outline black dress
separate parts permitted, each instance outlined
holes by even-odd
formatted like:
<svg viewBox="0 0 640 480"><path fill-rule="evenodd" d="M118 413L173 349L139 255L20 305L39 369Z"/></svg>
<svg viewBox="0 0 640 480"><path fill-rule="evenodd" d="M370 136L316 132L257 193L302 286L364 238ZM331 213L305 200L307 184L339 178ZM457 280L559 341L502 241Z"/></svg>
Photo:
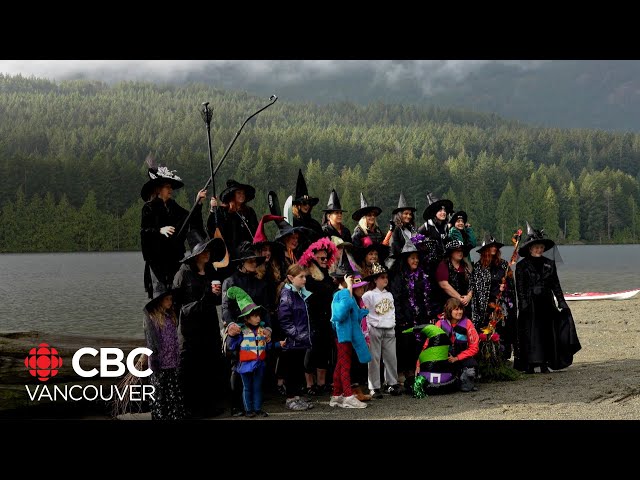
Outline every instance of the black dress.
<svg viewBox="0 0 640 480"><path fill-rule="evenodd" d="M557 273L555 262L545 257L526 257L516 264L516 285L518 305L517 329L520 354L520 360L515 367L522 370L531 368L537 365L548 366L553 369L564 368L572 363L572 355L580 349L573 320L563 294ZM554 301L554 295L558 303L557 308ZM562 309L562 314L558 309Z"/></svg>
<svg viewBox="0 0 640 480"><path fill-rule="evenodd" d="M213 267L208 263L203 276L196 272L197 267L184 263L174 278L173 287L177 289L175 301L180 315L179 331L180 357L179 376L184 398L187 415L193 417L204 417L219 414L226 383L222 351L222 343L216 307L221 301L221 297L211 293L211 280L221 280Z"/></svg>
<svg viewBox="0 0 640 480"><path fill-rule="evenodd" d="M242 211L230 212L223 208L217 207L217 218L218 222L216 225L216 215L211 211L207 220L207 230L212 237L217 227L219 228L228 250L231 259L236 258L237 254L236 250L242 241L252 242L258 226L257 215L251 206L246 206Z"/></svg>
<svg viewBox="0 0 640 480"><path fill-rule="evenodd" d="M185 252L184 241L189 230L195 229L205 236L201 213L202 205L198 202L188 223L178 239L177 234L189 212L176 203L172 198L165 203L161 198L156 198L143 204L141 219L141 248L145 263L144 278L144 285L149 297L152 298L153 286L153 280L163 283L166 287L170 286L176 273L180 267L180 261L184 256ZM168 237L160 233L160 229L166 226L175 226L175 232L172 236Z"/></svg>

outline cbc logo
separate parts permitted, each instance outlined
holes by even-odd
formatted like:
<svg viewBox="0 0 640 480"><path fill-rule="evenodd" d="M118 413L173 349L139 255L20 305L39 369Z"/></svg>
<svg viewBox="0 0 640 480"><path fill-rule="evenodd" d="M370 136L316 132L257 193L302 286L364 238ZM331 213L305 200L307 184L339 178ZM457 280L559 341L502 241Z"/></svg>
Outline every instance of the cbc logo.
<svg viewBox="0 0 640 480"><path fill-rule="evenodd" d="M90 347L84 347L76 351L72 359L72 366L74 370L79 376L87 378L94 377L99 373L101 377L117 377L122 376L125 372L125 366L122 362L124 355L121 349L112 347L101 348L99 351ZM153 373L150 367L143 371L136 369L135 364L135 359L137 355L142 354L149 356L154 352L146 347L139 347L130 351L126 360L126 367L132 375L141 378L147 377ZM86 355L94 356L99 355L100 361L100 372L96 367L89 370L84 370L80 364L81 358ZM113 370L108 367L115 367Z"/></svg>
<svg viewBox="0 0 640 480"><path fill-rule="evenodd" d="M38 378L39 381L45 382L50 378L58 374L58 370L62 365L62 359L55 348L51 347L46 343L42 343L28 351L29 355L25 358L24 362L31 375Z"/></svg>
<svg viewBox="0 0 640 480"><path fill-rule="evenodd" d="M72 367L76 374L85 378L89 378L97 376L104 377L121 377L127 369L133 376L141 378L147 377L153 373L150 367L142 371L138 370L135 365L135 359L140 354L150 355L154 352L148 348L140 347L131 350L126 359L126 368L122 361L125 357L122 349L111 347L106 347L99 350L89 347L84 347L76 351L72 358ZM42 343L36 347L32 348L24 361L25 365L32 376L37 377L40 381L45 382L50 378L57 375L63 362L56 349L46 343ZM81 366L81 358L87 355L95 357L99 355L99 364L100 370L93 368L87 370Z"/></svg>

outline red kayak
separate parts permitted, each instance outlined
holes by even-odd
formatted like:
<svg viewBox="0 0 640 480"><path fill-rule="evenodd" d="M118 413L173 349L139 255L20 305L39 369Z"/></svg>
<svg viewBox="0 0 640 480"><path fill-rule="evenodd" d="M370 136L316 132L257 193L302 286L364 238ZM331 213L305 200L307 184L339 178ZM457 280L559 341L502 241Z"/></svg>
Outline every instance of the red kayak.
<svg viewBox="0 0 640 480"><path fill-rule="evenodd" d="M634 289L625 291L608 293L600 292L587 292L565 293L565 298L567 301L574 300L600 300L604 299L613 300L622 300L631 298L637 294L640 290L640 289Z"/></svg>

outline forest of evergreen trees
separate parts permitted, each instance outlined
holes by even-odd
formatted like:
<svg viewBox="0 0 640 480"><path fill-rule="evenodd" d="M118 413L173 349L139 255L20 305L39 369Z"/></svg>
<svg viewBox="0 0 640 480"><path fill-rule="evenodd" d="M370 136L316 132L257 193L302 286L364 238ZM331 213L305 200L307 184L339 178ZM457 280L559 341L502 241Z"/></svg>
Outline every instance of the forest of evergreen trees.
<svg viewBox="0 0 640 480"><path fill-rule="evenodd" d="M282 203L294 191L298 168L302 168L311 194L322 199L313 214L319 219L332 187L338 191L343 207L350 212L358 208L361 190L369 201L383 208L380 226L385 227L401 191L418 209L418 221L426 204L427 191L453 200L456 209L466 210L479 238L488 231L506 243L515 229L528 221L561 243L637 243L640 232L640 135L589 130L534 128L495 116L459 110L380 103L361 107L347 102L327 105L293 104L282 98L247 124L215 178L218 193L228 177L254 185L258 193L252 204L259 216L267 212L266 193L275 189ZM93 81L52 82L42 79L0 75L0 240L0 252L139 250L140 188L147 181L145 159L149 153L183 177L186 187L176 192L177 201L189 210L195 194L209 178L206 128L200 114L201 103L208 100L215 111L211 130L214 159L217 164L245 118L269 101L265 98L224 91L200 84L177 87L126 81L112 86ZM347 226L354 227L349 214Z"/></svg>

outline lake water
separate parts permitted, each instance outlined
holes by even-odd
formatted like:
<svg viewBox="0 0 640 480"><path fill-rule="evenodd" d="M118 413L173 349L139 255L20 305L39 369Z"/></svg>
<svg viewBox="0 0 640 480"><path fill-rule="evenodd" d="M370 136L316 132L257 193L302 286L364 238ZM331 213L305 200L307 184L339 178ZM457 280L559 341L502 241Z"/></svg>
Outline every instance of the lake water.
<svg viewBox="0 0 640 480"><path fill-rule="evenodd" d="M143 262L141 252L119 253L60 253L38 254L0 254L0 331L15 330L34 330L70 334L135 338L143 338L142 309L147 300L142 283ZM565 292L589 291L616 291L640 288L640 245L599 246L564 246L558 247L564 263L558 265L560 281ZM505 246L502 251L503 258L510 258L513 249ZM478 258L473 252L472 259Z"/></svg>

